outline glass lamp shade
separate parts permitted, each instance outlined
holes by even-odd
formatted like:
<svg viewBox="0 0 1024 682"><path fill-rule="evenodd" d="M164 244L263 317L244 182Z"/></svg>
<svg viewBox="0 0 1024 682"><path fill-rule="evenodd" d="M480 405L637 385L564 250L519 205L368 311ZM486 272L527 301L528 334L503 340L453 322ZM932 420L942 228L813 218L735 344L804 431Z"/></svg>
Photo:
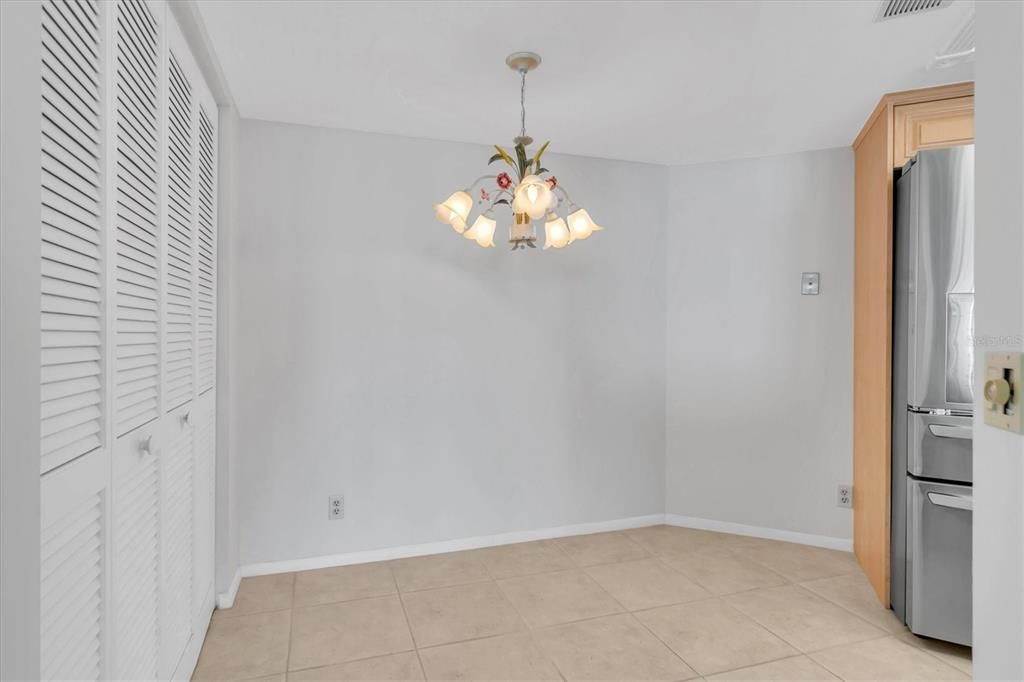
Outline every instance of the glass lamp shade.
<svg viewBox="0 0 1024 682"><path fill-rule="evenodd" d="M465 231L464 238L475 240L480 247L495 247L493 238L496 227L496 221L484 215L480 215L476 219L470 229Z"/></svg>
<svg viewBox="0 0 1024 682"><path fill-rule="evenodd" d="M568 216L568 226L573 240L583 240L589 237L593 232L603 230L604 228L594 223L589 214L585 209L579 209Z"/></svg>
<svg viewBox="0 0 1024 682"><path fill-rule="evenodd" d="M546 182L536 175L527 175L516 188L512 208L516 213L526 213L532 219L538 219L543 217L551 205L552 193Z"/></svg>
<svg viewBox="0 0 1024 682"><path fill-rule="evenodd" d="M466 228L466 221L473 204L473 201L469 194L464 191L456 191L444 202L433 206L437 220L442 223L450 224L457 233L463 233Z"/></svg>
<svg viewBox="0 0 1024 682"><path fill-rule="evenodd" d="M548 215L548 219L545 225L545 244L544 249L553 248L559 249L564 247L571 242L571 236L565 220L552 213Z"/></svg>

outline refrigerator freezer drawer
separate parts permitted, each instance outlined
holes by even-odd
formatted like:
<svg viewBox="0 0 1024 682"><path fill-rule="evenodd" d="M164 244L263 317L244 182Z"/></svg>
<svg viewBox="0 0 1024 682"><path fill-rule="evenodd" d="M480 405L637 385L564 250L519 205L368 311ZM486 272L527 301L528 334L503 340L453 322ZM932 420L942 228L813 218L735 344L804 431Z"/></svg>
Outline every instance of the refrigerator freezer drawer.
<svg viewBox="0 0 1024 682"><path fill-rule="evenodd" d="M908 626L916 634L970 646L972 635L972 589L971 554L972 532L972 489L968 486L923 482L908 477L907 590L906 616Z"/></svg>
<svg viewBox="0 0 1024 682"><path fill-rule="evenodd" d="M907 412L908 424L907 433L908 443L907 470L912 476L949 481L972 483L973 418L969 416L936 415Z"/></svg>

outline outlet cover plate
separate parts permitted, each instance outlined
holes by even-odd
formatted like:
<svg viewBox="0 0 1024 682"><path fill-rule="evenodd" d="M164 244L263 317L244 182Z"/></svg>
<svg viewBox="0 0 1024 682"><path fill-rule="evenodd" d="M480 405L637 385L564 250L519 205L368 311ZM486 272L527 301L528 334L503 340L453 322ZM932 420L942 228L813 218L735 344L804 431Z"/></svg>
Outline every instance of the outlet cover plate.
<svg viewBox="0 0 1024 682"><path fill-rule="evenodd" d="M334 495L329 497L329 503L328 520L339 520L344 518L345 507L344 506L344 496L340 495Z"/></svg>
<svg viewBox="0 0 1024 682"><path fill-rule="evenodd" d="M801 295L819 295L820 272L803 272L801 278Z"/></svg>
<svg viewBox="0 0 1024 682"><path fill-rule="evenodd" d="M985 353L985 372L982 385L982 394L984 402L984 421L986 425L1017 433L1024 433L1024 353L1011 351L990 351Z"/></svg>
<svg viewBox="0 0 1024 682"><path fill-rule="evenodd" d="M837 506L843 508L852 508L853 504L852 491L852 486L848 484L840 484L837 488Z"/></svg>

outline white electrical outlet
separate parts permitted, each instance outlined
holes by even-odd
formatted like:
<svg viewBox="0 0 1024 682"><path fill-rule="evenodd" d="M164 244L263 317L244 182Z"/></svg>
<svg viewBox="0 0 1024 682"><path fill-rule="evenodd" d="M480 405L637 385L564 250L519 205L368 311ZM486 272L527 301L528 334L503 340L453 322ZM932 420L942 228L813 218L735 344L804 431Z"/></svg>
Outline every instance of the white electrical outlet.
<svg viewBox="0 0 1024 682"><path fill-rule="evenodd" d="M334 495L329 497L329 507L328 520L339 520L344 518L344 496L340 495Z"/></svg>
<svg viewBox="0 0 1024 682"><path fill-rule="evenodd" d="M848 484L840 484L837 488L837 506L843 508L852 508L853 504L852 491L852 486Z"/></svg>

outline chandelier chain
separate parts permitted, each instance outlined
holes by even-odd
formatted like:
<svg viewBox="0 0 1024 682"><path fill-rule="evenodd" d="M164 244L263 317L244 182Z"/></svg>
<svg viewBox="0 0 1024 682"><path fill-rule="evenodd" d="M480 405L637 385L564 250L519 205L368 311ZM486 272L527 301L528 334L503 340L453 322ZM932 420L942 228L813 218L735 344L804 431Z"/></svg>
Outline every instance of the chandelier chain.
<svg viewBox="0 0 1024 682"><path fill-rule="evenodd" d="M525 69L520 70L521 76L521 136L526 137L525 124L525 89L527 70Z"/></svg>

